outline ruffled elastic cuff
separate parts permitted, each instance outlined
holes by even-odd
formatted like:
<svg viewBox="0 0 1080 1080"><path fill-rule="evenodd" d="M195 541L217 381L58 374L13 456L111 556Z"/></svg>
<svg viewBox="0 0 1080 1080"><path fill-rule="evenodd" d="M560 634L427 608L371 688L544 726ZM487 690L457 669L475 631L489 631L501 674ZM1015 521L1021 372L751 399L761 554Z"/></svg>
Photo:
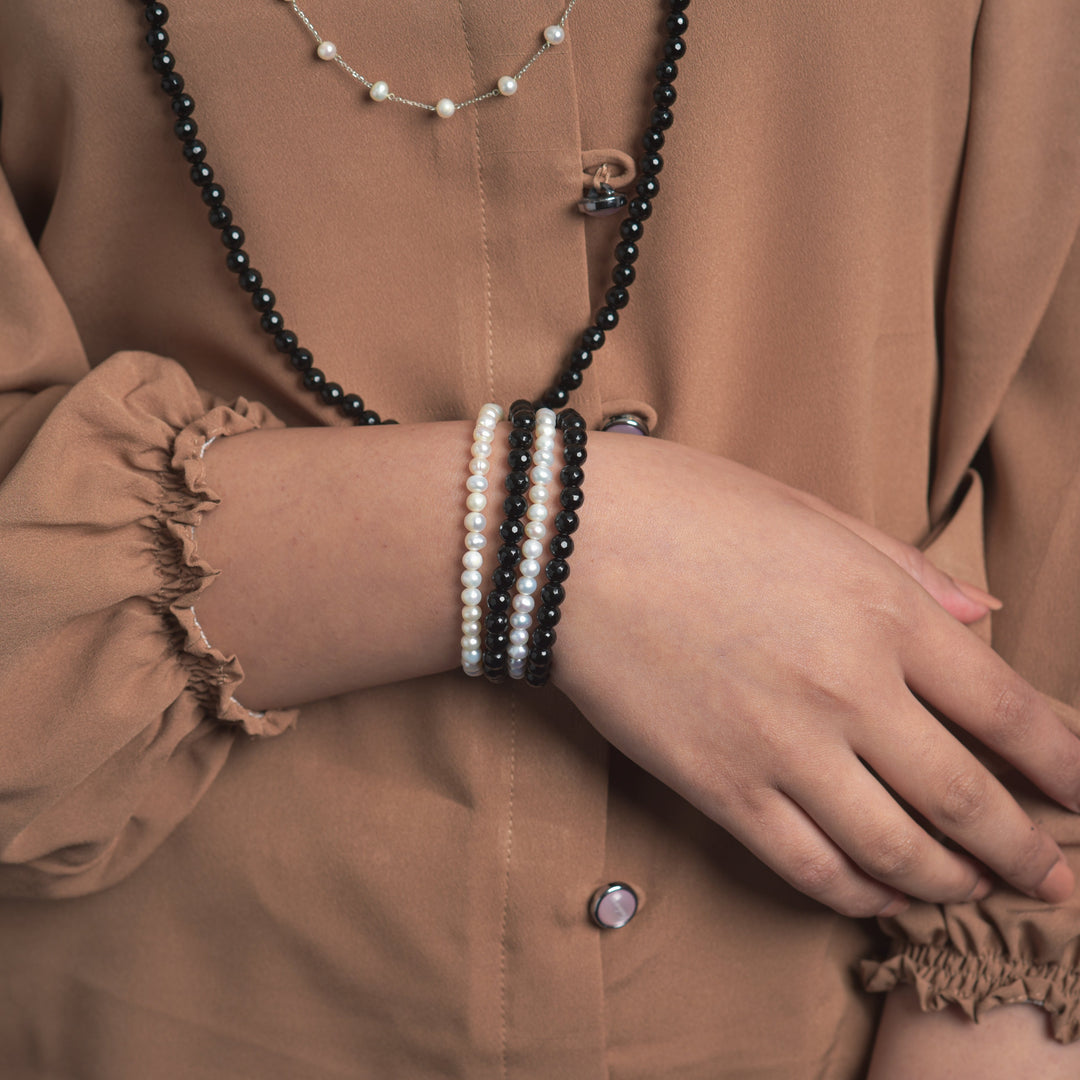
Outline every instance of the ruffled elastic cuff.
<svg viewBox="0 0 1080 1080"><path fill-rule="evenodd" d="M203 455L215 439L259 429L263 419L261 407L240 399L231 407L219 406L181 430L175 439L170 467L160 474L161 498L148 525L155 533L155 560L163 583L153 603L167 624L177 654L188 675L189 688L210 717L240 725L249 735L268 736L279 734L294 723L298 714L296 709L256 712L246 709L234 696L244 674L236 657L226 656L208 641L196 617L195 604L218 572L198 555L195 531L204 514L217 506L221 498L207 486Z"/></svg>
<svg viewBox="0 0 1080 1080"><path fill-rule="evenodd" d="M958 1005L970 1019L977 1021L982 1014L1000 1005L1022 1003L1039 1005L1050 1015L1055 1039L1063 1043L1075 1042L1080 1035L1080 972L1052 963L1036 964L999 955L964 954L946 946L907 945L885 962L863 961L861 971L864 987L871 992L886 992L901 984L913 985L923 1011L941 1011L949 1004Z"/></svg>

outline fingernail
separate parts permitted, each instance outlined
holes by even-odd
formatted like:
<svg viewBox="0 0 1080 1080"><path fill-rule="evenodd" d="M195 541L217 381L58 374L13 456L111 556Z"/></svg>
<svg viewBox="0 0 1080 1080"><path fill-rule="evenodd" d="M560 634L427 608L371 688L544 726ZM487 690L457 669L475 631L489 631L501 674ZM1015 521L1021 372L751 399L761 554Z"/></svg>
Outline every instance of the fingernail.
<svg viewBox="0 0 1080 1080"><path fill-rule="evenodd" d="M910 908L910 900L905 897L897 897L892 900L878 913L878 917L889 917L897 915Z"/></svg>
<svg viewBox="0 0 1080 1080"><path fill-rule="evenodd" d="M975 585L960 579L953 579L956 586L966 597L974 602L984 605L993 611L1001 610L1003 606L1003 601Z"/></svg>
<svg viewBox="0 0 1080 1080"><path fill-rule="evenodd" d="M1075 881L1073 874L1068 865L1063 859L1059 859L1034 890L1034 895L1040 899L1050 903L1060 903L1067 899L1073 892Z"/></svg>
<svg viewBox="0 0 1080 1080"><path fill-rule="evenodd" d="M988 877L984 875L979 878L976 885L966 898L967 903L980 900L986 897L993 890L993 881Z"/></svg>

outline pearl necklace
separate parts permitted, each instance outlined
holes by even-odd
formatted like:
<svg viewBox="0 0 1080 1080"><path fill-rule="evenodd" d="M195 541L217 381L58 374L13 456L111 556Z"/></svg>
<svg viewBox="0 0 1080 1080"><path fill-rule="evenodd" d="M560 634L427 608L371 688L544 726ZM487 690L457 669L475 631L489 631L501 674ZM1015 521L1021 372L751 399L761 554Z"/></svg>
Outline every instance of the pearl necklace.
<svg viewBox="0 0 1080 1080"><path fill-rule="evenodd" d="M495 97L509 97L517 92L519 81L533 64L553 46L561 44L566 38L566 23L577 1L571 0L557 23L547 26L543 31L543 44L514 75L503 75L498 79L495 87L464 101L456 102L451 97L443 97L433 104L416 101L393 93L385 80L371 80L356 70L341 56L335 43L321 35L295 0L285 0L299 19L308 29L317 42L316 54L319 59L335 62L353 78L367 88L367 96L374 102L389 101L432 112L444 119L452 117L458 110Z"/></svg>

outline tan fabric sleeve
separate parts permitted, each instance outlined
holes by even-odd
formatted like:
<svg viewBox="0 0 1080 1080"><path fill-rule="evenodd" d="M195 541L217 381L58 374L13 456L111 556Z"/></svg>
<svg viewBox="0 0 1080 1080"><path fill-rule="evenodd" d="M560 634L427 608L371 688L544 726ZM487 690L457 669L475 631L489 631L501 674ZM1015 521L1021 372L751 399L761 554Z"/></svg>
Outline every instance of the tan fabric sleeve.
<svg viewBox="0 0 1080 1080"><path fill-rule="evenodd" d="M945 335L945 381L938 481L943 492L972 460L985 483L984 556L990 586L1006 603L993 620L993 646L1033 685L1052 697L1057 712L1080 734L1080 239L1080 9L1073 4L1029 5L1020 0L985 3L976 45L971 130L949 282ZM959 1005L972 1019L1003 1002L1036 1002L1049 1012L1059 1041L1080 1038L1080 893L1056 907L1023 896L1000 884L984 902L944 907L920 903L884 925L894 940L890 959L863 964L864 981L870 990L887 990L902 982L914 985L924 1010ZM1033 818L1052 832L1080 878L1080 820L998 763L991 764ZM989 418L971 416L968 380L986 379L1007 371Z"/></svg>
<svg viewBox="0 0 1080 1080"><path fill-rule="evenodd" d="M211 440L278 423L264 407L241 400L228 405L199 392L178 363L145 353L119 353L90 369L70 315L32 242L6 182L0 183L0 578L0 895L71 896L106 887L135 868L191 810L223 764L236 734L275 735L292 722L293 712L248 713L234 698L243 674L237 661L216 651L199 630L192 606L214 575L195 550L196 527L218 500L205 484L202 454Z"/></svg>

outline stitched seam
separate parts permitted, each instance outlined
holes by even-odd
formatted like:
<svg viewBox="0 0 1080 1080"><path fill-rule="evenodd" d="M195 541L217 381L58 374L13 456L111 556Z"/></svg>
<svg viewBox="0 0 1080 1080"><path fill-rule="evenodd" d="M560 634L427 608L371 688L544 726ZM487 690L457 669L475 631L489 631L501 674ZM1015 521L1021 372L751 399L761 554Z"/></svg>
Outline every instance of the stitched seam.
<svg viewBox="0 0 1080 1080"><path fill-rule="evenodd" d="M515 703L512 697L509 702L510 750L509 754L510 762L508 801L508 815L504 881L504 898L500 939L500 965L499 970L500 992L500 1074L505 1079L508 1075L508 1006L507 983L507 936L509 917L511 865L513 840L516 767L517 720Z"/></svg>
<svg viewBox="0 0 1080 1080"><path fill-rule="evenodd" d="M487 356L487 394L489 401L495 398L494 372L494 357L491 273L491 262L489 249L485 181L479 131L481 109L473 108L474 145L480 206L481 240L484 265L485 299L485 340ZM473 52L466 23L463 0L459 0L460 21L469 64L471 83L474 88L477 84Z"/></svg>

